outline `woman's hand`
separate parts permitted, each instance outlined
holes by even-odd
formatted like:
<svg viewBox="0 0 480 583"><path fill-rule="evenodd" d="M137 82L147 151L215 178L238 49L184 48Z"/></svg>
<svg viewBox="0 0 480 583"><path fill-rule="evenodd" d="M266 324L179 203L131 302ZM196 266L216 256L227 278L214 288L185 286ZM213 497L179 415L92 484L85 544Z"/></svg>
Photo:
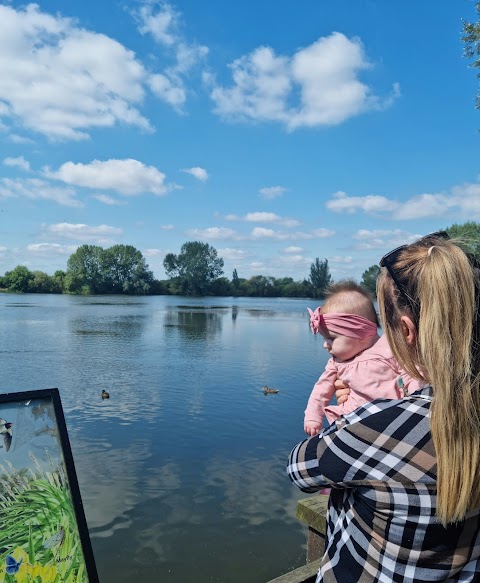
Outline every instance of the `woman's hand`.
<svg viewBox="0 0 480 583"><path fill-rule="evenodd" d="M337 379L334 384L337 403L340 405L344 403L348 400L350 392L349 386L340 379Z"/></svg>

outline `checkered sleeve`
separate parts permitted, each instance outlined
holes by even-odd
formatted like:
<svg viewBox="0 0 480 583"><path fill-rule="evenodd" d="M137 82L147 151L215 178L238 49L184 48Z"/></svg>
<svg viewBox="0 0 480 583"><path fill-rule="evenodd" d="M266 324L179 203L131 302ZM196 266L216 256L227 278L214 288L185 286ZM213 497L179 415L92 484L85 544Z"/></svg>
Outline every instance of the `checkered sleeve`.
<svg viewBox="0 0 480 583"><path fill-rule="evenodd" d="M366 486L373 482L392 480L403 482L435 483L436 467L435 454L430 436L428 420L430 399L412 398L400 400L376 400L339 419L319 435L305 440L296 446L290 454L287 472L292 481L304 492L313 492L326 486L346 488Z"/></svg>
<svg viewBox="0 0 480 583"><path fill-rule="evenodd" d="M436 457L429 427L430 387L425 388L402 400L376 400L339 419L318 436L307 439L297 445L290 454L287 470L290 480L304 492L315 492L326 486L332 487L327 518L326 547L316 583L412 583L436 581L480 582L480 512L472 511L465 520L445 527L436 519Z"/></svg>

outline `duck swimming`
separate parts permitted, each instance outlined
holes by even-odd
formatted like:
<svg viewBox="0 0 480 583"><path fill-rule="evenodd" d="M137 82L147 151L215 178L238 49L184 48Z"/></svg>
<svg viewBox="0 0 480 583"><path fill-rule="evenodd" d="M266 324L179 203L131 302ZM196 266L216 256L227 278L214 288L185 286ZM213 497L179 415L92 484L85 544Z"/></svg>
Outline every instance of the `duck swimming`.
<svg viewBox="0 0 480 583"><path fill-rule="evenodd" d="M101 395L102 399L106 399L110 398L110 396L108 392L104 390L103 389Z"/></svg>
<svg viewBox="0 0 480 583"><path fill-rule="evenodd" d="M263 391L265 395L270 394L275 394L279 392L279 390L274 388L269 388L268 386L264 386L263 389Z"/></svg>

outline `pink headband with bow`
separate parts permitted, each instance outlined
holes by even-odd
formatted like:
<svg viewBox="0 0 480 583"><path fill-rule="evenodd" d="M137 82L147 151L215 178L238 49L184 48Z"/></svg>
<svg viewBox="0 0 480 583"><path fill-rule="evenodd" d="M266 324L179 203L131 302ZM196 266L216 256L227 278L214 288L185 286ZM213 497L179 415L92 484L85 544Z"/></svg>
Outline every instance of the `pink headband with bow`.
<svg viewBox="0 0 480 583"><path fill-rule="evenodd" d="M320 306L314 311L307 307L310 314L310 324L313 334L321 332L329 331L340 335L358 339L365 339L377 335L377 325L364 317L353 314L337 313L331 313L322 315Z"/></svg>

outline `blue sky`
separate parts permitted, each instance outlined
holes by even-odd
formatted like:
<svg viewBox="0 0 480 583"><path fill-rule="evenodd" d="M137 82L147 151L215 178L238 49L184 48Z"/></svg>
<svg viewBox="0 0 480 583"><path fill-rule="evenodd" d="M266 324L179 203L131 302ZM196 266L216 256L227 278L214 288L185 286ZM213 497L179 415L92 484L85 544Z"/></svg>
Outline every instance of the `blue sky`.
<svg viewBox="0 0 480 583"><path fill-rule="evenodd" d="M197 239L213 245L225 262L225 275L230 278L235 267L242 278L258 274L304 279L314 258L328 258L333 278L357 277L391 248L453 223L480 219L479 112L473 107L478 81L463 54L462 19L476 19L474 1L298 0L225 0L157 2L47 0L32 4L0 2L0 274L19 264L51 273L65 268L68 257L80 244L131 244L141 250L158 279L165 277L162 265L166 252L178 253L183 242Z"/></svg>

